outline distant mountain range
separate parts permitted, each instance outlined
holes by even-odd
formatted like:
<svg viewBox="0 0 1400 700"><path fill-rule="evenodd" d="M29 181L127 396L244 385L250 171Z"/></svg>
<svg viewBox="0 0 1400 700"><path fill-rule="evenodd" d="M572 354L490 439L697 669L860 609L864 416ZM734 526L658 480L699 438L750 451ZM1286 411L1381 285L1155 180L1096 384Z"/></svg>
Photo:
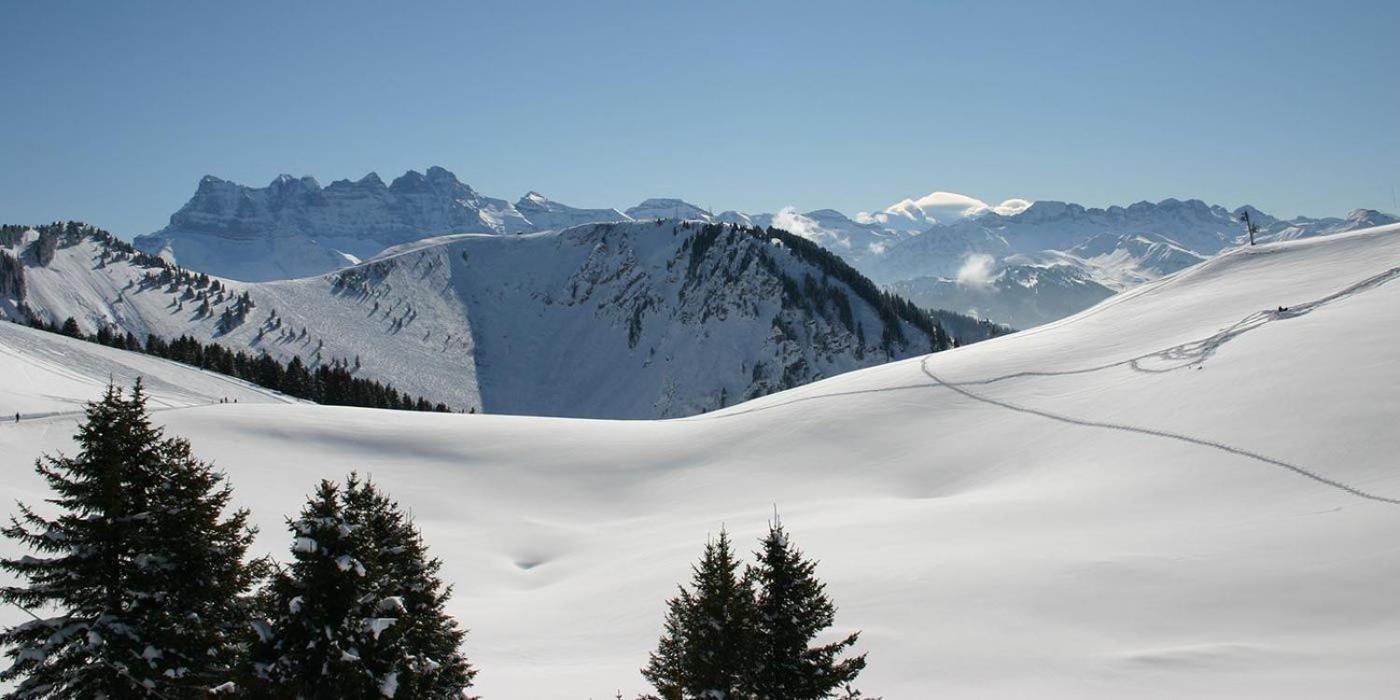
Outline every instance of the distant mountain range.
<svg viewBox="0 0 1400 700"><path fill-rule="evenodd" d="M164 230L136 238L136 247L192 269L243 281L266 281L318 275L355 264L395 246L434 236L459 233L510 235L606 222L691 220L783 229L829 249L881 285L900 291L927 308L965 312L1017 327L1031 327L1066 315L1125 288L1174 272L1242 242L1245 231L1238 217L1247 211L1261 228L1260 241L1282 240L1335 233L1397 221L1392 215L1360 209L1343 218L1279 219L1247 206L1231 210L1197 200L1144 201L1124 207L1088 208L1072 203L1010 199L996 205L945 191L900 201L880 211L849 217L831 208L800 212L790 207L771 213L723 212L716 214L677 198L653 198L627 209L571 207L533 191L515 202L483 196L439 166L420 173L411 170L387 185L373 172L357 181L340 180L322 188L313 177L280 176L266 187L253 188L205 176L192 199L172 216Z"/></svg>
<svg viewBox="0 0 1400 700"><path fill-rule="evenodd" d="M72 316L86 334L104 327L138 336L183 336L312 366L340 362L362 375L464 411L596 418L651 418L688 416L856 369L985 339L1008 329L947 312L931 315L881 290L834 254L797 235L742 225L670 220L591 224L525 235L466 234L418 240L392 247L371 260L309 278L251 283L213 279L138 252L104 233L78 224L0 228L0 317L21 321L33 316L57 324ZM576 210L554 209L550 214L570 218Z"/></svg>

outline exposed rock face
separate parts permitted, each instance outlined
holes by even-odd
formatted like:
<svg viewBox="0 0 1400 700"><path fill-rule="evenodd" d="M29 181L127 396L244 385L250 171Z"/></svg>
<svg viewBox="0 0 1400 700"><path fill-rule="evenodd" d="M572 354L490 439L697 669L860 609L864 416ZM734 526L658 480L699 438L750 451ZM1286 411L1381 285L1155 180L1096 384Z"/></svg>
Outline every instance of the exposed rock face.
<svg viewBox="0 0 1400 700"><path fill-rule="evenodd" d="M264 188L247 187L211 176L203 177L193 198L171 217L168 227L135 240L137 247L151 253L160 253L186 267L221 276L250 281L308 276L332 270L375 255L391 246L442 234L472 232L507 234L533 230L534 226L507 201L482 196L446 170L435 166L424 173L409 171L386 186L374 172L356 181L338 180L323 188L314 178L282 175Z"/></svg>

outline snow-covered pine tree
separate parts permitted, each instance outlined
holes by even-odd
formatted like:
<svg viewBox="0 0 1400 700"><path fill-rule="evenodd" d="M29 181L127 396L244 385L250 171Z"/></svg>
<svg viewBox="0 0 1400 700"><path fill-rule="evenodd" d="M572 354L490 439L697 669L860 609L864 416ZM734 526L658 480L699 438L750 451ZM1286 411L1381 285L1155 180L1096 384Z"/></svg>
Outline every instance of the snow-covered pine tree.
<svg viewBox="0 0 1400 700"><path fill-rule="evenodd" d="M759 563L749 573L756 585L757 638L754 674L747 689L757 700L816 700L832 697L852 682L865 666L865 654L844 659L838 658L856 643L859 633L854 633L838 641L813 646L813 639L834 623L835 606L825 592L825 585L815 577L815 561L802 558L802 554L790 541L776 515L756 557Z"/></svg>
<svg viewBox="0 0 1400 700"><path fill-rule="evenodd" d="M388 664L399 697L432 699L461 697L476 673L461 650L466 633L444 609L452 590L438 577L441 561L429 556L421 534L399 506L367 480L359 481L352 475L345 488L346 510L352 522L363 530L375 549L363 555L376 583L378 625L389 625L380 635L380 654Z"/></svg>
<svg viewBox="0 0 1400 700"><path fill-rule="evenodd" d="M156 544L142 569L154 589L150 648L161 654L160 663L173 686L196 691L223 685L231 679L245 652L244 645L253 603L250 592L268 571L266 559L247 563L243 560L256 532L247 525L248 511L240 509L226 519L222 517L234 492L224 476L192 456L189 442L176 438L159 443L163 477L156 485L148 522Z"/></svg>
<svg viewBox="0 0 1400 700"><path fill-rule="evenodd" d="M260 638L253 659L256 676L267 686L258 688L258 694L292 698L374 698L381 680L365 665L362 648L370 637L363 626L369 616L367 570L355 555L366 549L346 515L338 485L323 480L296 520L288 522L294 536L292 563L275 575L266 599L266 619L255 622Z"/></svg>
<svg viewBox="0 0 1400 700"><path fill-rule="evenodd" d="M251 586L255 571L242 561L252 537L243 510L224 518L229 491L221 476L191 456L187 441L166 437L149 421L139 381L127 399L111 385L101 399L89 405L76 439L81 449L76 457L45 457L35 467L56 495L48 500L59 513L49 518L24 505L2 533L47 556L0 560L0 567L28 583L0 589L0 600L32 612L34 620L0 633L0 641L12 663L0 675L0 681L15 684L8 698L80 697L135 698L190 696L228 680L238 627L244 624L242 598Z"/></svg>
<svg viewBox="0 0 1400 700"><path fill-rule="evenodd" d="M664 700L687 700L693 698L708 700L739 700L748 697L743 691L746 679L750 676L754 649L755 606L751 584L746 574L741 574L726 532L722 529L718 539L707 543L701 562L693 567L692 592L681 586L678 596L670 600L663 635L642 674L653 685Z"/></svg>
<svg viewBox="0 0 1400 700"><path fill-rule="evenodd" d="M298 519L289 523L295 536L292 565L276 577L267 596L267 619L258 624L261 640L254 652L254 666L268 695L297 698L369 698L373 697L460 698L476 673L459 650L464 633L443 609L450 592L437 577L439 561L428 558L421 537L396 504L352 473L343 489L330 481L321 483Z"/></svg>

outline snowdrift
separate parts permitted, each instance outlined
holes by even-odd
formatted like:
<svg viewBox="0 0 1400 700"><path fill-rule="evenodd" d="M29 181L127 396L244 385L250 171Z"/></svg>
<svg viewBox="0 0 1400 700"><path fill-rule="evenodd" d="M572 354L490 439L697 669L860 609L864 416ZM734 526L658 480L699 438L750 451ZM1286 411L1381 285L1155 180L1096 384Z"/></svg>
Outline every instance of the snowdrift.
<svg viewBox="0 0 1400 700"><path fill-rule="evenodd" d="M53 412L95 396L108 375L144 374L163 407L156 419L225 470L262 529L258 550L284 554L290 542L281 518L295 511L316 480L356 470L369 474L411 509L457 590L453 610L471 629L468 652L481 669L477 691L494 698L598 698L644 690L637 672L656 640L665 604L708 535L726 526L739 542L755 543L776 503L798 544L815 557L839 607L837 632L859 629L871 662L859 685L886 698L1388 697L1400 683L1399 551L1394 534L1400 526L1400 391L1400 226L1237 250L1114 297L1069 319L964 348L851 373L701 416L672 421L608 421L405 413L289 404L245 386L238 404L210 404L234 390L221 378L0 323L0 414ZM43 494L29 464L40 452L70 449L76 418L66 414L0 424L4 496L36 502Z"/></svg>

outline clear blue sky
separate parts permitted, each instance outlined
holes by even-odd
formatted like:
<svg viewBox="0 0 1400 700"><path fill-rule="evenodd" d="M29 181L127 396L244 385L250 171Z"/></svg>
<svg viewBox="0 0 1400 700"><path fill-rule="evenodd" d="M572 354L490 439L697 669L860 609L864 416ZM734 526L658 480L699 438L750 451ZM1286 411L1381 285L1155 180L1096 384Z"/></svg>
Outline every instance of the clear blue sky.
<svg viewBox="0 0 1400 700"><path fill-rule="evenodd" d="M28 223L79 217L128 237L160 228L206 173L261 187L281 172L330 180L441 164L484 193L513 200L532 188L574 206L629 206L647 196L679 196L718 210L834 207L851 214L936 190L963 192L992 202L1015 196L1103 205L1148 199L1197 197L1230 206L1247 202L1279 214L1339 215L1356 206L1392 210L1392 184L1400 184L1400 2L761 2L260 3L241 2L11 2L0 3L0 221Z"/></svg>

